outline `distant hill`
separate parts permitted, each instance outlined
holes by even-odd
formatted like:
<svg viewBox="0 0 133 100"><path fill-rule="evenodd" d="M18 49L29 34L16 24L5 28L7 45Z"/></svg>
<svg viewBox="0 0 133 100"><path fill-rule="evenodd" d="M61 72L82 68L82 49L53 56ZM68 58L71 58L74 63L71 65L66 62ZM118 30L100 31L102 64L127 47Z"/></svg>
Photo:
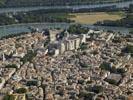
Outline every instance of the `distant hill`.
<svg viewBox="0 0 133 100"><path fill-rule="evenodd" d="M0 7L14 7L29 6L46 6L61 5L74 5L87 4L102 3L118 2L121 1L133 1L131 0L0 0Z"/></svg>

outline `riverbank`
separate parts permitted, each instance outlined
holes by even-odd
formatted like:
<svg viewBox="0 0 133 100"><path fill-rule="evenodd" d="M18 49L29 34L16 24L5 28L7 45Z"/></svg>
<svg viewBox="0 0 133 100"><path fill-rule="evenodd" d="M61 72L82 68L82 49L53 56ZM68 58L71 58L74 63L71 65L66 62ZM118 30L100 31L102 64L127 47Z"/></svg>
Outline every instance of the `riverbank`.
<svg viewBox="0 0 133 100"><path fill-rule="evenodd" d="M43 29L47 29L58 28L66 29L71 25L75 23L29 23L27 24L18 24L10 25L0 26L0 37L5 36L12 34L16 34L24 32L30 32L32 31L28 28L30 27L36 29L40 30L38 31L43 31ZM117 27L103 26L99 26L84 24L82 24L82 25L91 29L95 29L108 31L109 29L109 31L120 32L124 34L128 34L129 32L133 30L133 28Z"/></svg>
<svg viewBox="0 0 133 100"><path fill-rule="evenodd" d="M12 13L8 14L4 13L6 14L0 14L0 25L8 25L15 24L28 23L32 23L47 22L52 22L50 23L59 22L63 22L70 23L75 22L69 18L75 17L73 16L75 15L70 15L67 13L61 13L63 12L59 13L54 12L56 13L45 13L44 11L40 10L39 11L35 11L29 12L25 13L27 12L23 12L15 14Z"/></svg>

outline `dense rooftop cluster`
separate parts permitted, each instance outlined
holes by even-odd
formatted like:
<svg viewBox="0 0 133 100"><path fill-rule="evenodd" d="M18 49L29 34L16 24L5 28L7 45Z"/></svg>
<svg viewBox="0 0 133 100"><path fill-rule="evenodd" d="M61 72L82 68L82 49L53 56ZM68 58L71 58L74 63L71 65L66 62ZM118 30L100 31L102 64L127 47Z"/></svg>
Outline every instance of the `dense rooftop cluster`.
<svg viewBox="0 0 133 100"><path fill-rule="evenodd" d="M133 36L131 35L120 34L112 32L108 32L96 30L90 30L86 33L82 34L72 34L66 31L62 30L50 30L40 33L38 32L25 34L20 36L16 36L11 38L5 39L0 40L0 100L62 100L122 100L133 99L133 63L132 52L133 46L132 42L133 40ZM54 48L54 51L51 55L49 52ZM80 37L84 36L85 41L81 42L84 39ZM119 38L119 42L115 40ZM64 41L68 41L66 45ZM57 47L55 50L55 43ZM60 53L61 49L64 51ZM126 47L126 52L124 51ZM63 45L59 44L63 43ZM62 49L59 48L62 47Z"/></svg>

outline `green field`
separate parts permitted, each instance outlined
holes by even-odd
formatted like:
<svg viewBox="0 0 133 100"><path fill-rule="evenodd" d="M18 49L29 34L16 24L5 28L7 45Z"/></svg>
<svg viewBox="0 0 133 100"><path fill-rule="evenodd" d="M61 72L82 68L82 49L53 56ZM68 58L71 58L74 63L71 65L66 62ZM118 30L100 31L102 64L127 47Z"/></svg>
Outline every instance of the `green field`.
<svg viewBox="0 0 133 100"><path fill-rule="evenodd" d="M107 12L107 14L112 15L118 15L122 17L125 17L126 15L126 13L121 11L118 11L114 12Z"/></svg>

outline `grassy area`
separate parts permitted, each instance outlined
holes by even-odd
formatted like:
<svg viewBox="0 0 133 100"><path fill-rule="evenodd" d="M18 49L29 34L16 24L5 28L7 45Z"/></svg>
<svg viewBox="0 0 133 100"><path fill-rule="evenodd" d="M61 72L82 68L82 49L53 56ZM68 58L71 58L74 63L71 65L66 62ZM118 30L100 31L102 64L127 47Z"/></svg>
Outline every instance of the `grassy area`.
<svg viewBox="0 0 133 100"><path fill-rule="evenodd" d="M97 25L110 26L116 26L120 27L118 26L125 27L133 28L133 13L127 13L126 12L125 17L121 18L123 19L113 21L111 20L106 20L96 23Z"/></svg>
<svg viewBox="0 0 133 100"><path fill-rule="evenodd" d="M110 14L103 12L96 12L92 13L79 13L69 14L74 16L76 17L71 17L70 19L75 21L76 23L87 24L93 24L99 21L109 20L113 21L118 20L122 18L122 16L116 13L117 14L113 13L115 14Z"/></svg>
<svg viewBox="0 0 133 100"><path fill-rule="evenodd" d="M0 5L4 5L6 1L7 0L0 0Z"/></svg>
<svg viewBox="0 0 133 100"><path fill-rule="evenodd" d="M118 15L122 17L125 17L126 15L126 13L122 11L119 11L115 12L107 12L107 14L112 15Z"/></svg>

